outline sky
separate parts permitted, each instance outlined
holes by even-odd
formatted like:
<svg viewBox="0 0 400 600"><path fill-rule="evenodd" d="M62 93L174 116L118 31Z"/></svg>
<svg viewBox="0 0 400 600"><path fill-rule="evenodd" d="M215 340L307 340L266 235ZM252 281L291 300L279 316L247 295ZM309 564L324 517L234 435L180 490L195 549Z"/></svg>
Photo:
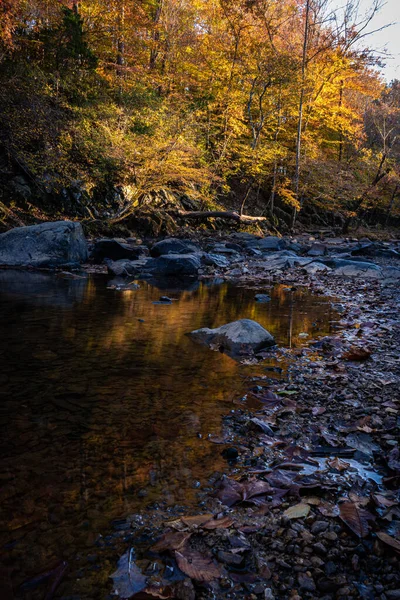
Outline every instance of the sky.
<svg viewBox="0 0 400 600"><path fill-rule="evenodd" d="M382 7L374 17L366 31L373 31L391 23L392 25L367 37L363 41L364 45L375 49L380 52L387 52L390 56L382 56L382 61L387 64L382 70L382 74L387 83L394 79L400 79L400 0L382 0ZM359 14L361 17L368 12L372 5L373 0L359 0ZM341 7L345 4L345 0L330 0L331 8Z"/></svg>

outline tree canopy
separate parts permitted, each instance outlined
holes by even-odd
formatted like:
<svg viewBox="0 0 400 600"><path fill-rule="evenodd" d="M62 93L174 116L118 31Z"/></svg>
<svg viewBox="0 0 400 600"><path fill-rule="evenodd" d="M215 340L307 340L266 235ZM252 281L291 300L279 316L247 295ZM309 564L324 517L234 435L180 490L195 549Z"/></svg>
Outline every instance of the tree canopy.
<svg viewBox="0 0 400 600"><path fill-rule="evenodd" d="M372 3L368 14L360 19L353 1L339 14L331 10L328 0L87 0L64 2L57 0L6 0L0 9L0 141L5 173L12 165L12 186L19 174L63 212L76 202L86 216L127 217L144 198L150 199L161 190L187 199L197 207L211 209L223 206L268 217L272 225L292 226L297 217L347 224L355 217L384 221L398 214L400 82L384 83L377 72L378 59L368 47L365 33L379 3ZM24 200L36 203L27 190ZM11 206L15 197L2 194Z"/></svg>

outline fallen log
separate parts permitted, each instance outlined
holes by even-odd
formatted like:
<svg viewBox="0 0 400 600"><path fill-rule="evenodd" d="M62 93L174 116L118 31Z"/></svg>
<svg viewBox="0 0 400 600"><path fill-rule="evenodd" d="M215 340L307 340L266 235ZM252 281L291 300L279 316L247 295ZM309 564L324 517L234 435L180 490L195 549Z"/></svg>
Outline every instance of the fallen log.
<svg viewBox="0 0 400 600"><path fill-rule="evenodd" d="M267 221L266 217L260 217L245 215L241 215L234 211L193 211L173 210L167 212L171 212L175 216L181 217L187 219L200 219L212 217L215 218L229 219L233 220L237 222L248 223Z"/></svg>

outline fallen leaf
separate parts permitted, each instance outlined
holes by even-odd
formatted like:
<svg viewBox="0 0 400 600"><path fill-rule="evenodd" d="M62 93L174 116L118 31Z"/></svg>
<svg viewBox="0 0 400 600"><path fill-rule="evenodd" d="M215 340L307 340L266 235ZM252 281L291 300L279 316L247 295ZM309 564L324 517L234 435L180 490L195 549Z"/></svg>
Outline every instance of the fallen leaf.
<svg viewBox="0 0 400 600"><path fill-rule="evenodd" d="M191 526L198 527L202 525L211 519L212 519L213 515L211 514L201 514L203 515L188 516L182 517L181 520L185 525L189 527Z"/></svg>
<svg viewBox="0 0 400 600"><path fill-rule="evenodd" d="M230 507L242 500L242 496L243 486L238 482L232 479L224 477L220 488L218 491L217 496L223 505Z"/></svg>
<svg viewBox="0 0 400 600"><path fill-rule="evenodd" d="M309 504L314 506L318 506L321 504L321 500L319 497L315 496L313 497L303 497L302 500L304 503Z"/></svg>
<svg viewBox="0 0 400 600"><path fill-rule="evenodd" d="M380 494L373 494L372 497L373 499L377 505L385 508L389 508L398 504L397 502L390 499Z"/></svg>
<svg viewBox="0 0 400 600"><path fill-rule="evenodd" d="M343 354L342 358L349 361L363 361L367 359L371 356L372 352L369 348L352 345L348 351Z"/></svg>
<svg viewBox="0 0 400 600"><path fill-rule="evenodd" d="M369 434L361 432L357 432L359 433L349 434L346 439L347 445L366 454L371 455L375 452L379 451L381 448L374 442Z"/></svg>
<svg viewBox="0 0 400 600"><path fill-rule="evenodd" d="M310 511L310 507L309 504L304 503L300 503L298 504L293 506L284 511L283 515L290 519L295 519L300 518L307 517Z"/></svg>
<svg viewBox="0 0 400 600"><path fill-rule="evenodd" d="M123 600L130 599L133 595L137 594L146 588L147 579L136 564L134 560L134 550L131 548L119 559L117 569L110 577L114 580L114 592Z"/></svg>
<svg viewBox="0 0 400 600"><path fill-rule="evenodd" d="M400 552L400 541L392 537L384 532L377 532L377 536L381 541L390 546L398 552Z"/></svg>
<svg viewBox="0 0 400 600"><path fill-rule="evenodd" d="M192 579L203 582L208 582L221 576L221 572L220 567L217 566L210 557L206 557L195 550L186 548L183 552L175 551L175 556L178 566L182 572Z"/></svg>
<svg viewBox="0 0 400 600"><path fill-rule="evenodd" d="M168 532L162 536L158 542L151 547L151 550L155 552L163 552L169 550L178 550L182 548L190 538L192 534L187 532L174 532Z"/></svg>
<svg viewBox="0 0 400 600"><path fill-rule="evenodd" d="M352 502L345 502L339 506L340 513L340 517L342 520L358 537L363 538L367 536L370 529L368 522L375 520L374 516L369 512L363 508L361 508Z"/></svg>
<svg viewBox="0 0 400 600"><path fill-rule="evenodd" d="M208 530L221 529L229 528L233 523L233 519L229 516L225 516L220 519L211 519L204 524L203 528Z"/></svg>
<svg viewBox="0 0 400 600"><path fill-rule="evenodd" d="M339 471L340 472L347 470L350 465L350 463L348 463L342 460L337 457L336 457L331 460L328 460L327 463L330 467L335 469Z"/></svg>
<svg viewBox="0 0 400 600"><path fill-rule="evenodd" d="M243 500L247 500L256 496L272 492L272 489L269 483L259 480L250 481L243 484L243 490L242 494Z"/></svg>

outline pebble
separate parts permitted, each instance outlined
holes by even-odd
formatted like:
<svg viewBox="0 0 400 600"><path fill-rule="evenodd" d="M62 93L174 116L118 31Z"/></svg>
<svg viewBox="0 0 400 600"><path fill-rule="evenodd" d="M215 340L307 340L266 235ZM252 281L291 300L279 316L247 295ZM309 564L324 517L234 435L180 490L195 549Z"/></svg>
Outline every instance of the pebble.
<svg viewBox="0 0 400 600"><path fill-rule="evenodd" d="M315 522L314 522L311 528L311 532L314 534L318 534L323 532L327 530L329 527L329 522L323 521L317 521Z"/></svg>
<svg viewBox="0 0 400 600"><path fill-rule="evenodd" d="M327 550L325 546L320 542L319 542L315 544L314 543L313 548L317 554L326 554L327 552Z"/></svg>
<svg viewBox="0 0 400 600"><path fill-rule="evenodd" d="M305 591L312 592L316 590L316 586L314 581L312 577L306 574L300 573L298 576L298 581L301 589Z"/></svg>

